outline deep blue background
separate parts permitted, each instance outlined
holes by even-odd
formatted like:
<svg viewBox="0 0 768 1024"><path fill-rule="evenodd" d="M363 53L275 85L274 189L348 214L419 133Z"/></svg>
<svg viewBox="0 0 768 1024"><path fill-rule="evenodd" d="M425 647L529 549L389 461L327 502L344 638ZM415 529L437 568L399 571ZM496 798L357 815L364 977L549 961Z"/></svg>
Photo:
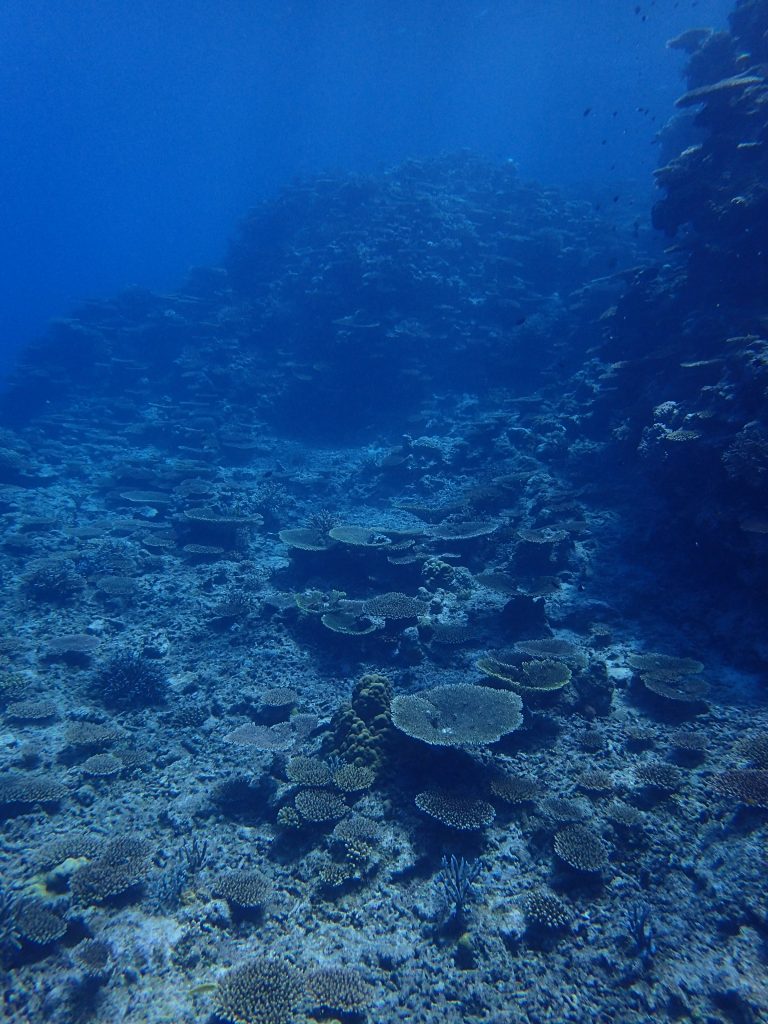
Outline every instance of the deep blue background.
<svg viewBox="0 0 768 1024"><path fill-rule="evenodd" d="M295 0L3 0L0 10L0 210L0 306L3 316L0 359L42 330L48 317L65 314L81 298L108 294L130 283L172 289L192 264L218 262L237 221L251 205L300 173L322 170L376 170L405 159L465 147L518 162L522 175L555 185L590 182L595 191L613 191L644 214L656 159L653 138L680 91L681 55L664 50L665 39L696 24L724 25L729 0L463 0Z"/></svg>

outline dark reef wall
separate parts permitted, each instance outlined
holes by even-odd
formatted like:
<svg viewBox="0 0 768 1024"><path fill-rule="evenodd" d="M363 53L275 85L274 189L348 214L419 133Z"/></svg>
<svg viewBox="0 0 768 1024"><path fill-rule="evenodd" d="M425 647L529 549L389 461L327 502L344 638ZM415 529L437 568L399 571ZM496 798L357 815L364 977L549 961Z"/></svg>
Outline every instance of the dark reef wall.
<svg viewBox="0 0 768 1024"><path fill-rule="evenodd" d="M635 495L627 506L639 555L678 585L711 582L725 611L739 593L737 605L761 612L765 602L768 535L768 198L768 4L761 0L742 0L730 16L730 32L690 31L669 45L688 51L687 90L677 102L678 112L661 135L667 163L656 172L661 194L653 209L653 222L671 238L663 264L637 269L624 294L604 318L599 360L580 375L577 396L590 393L594 398L581 423L612 468L613 482ZM669 152L675 140L685 142L681 152Z"/></svg>
<svg viewBox="0 0 768 1024"><path fill-rule="evenodd" d="M122 391L148 375L169 392L196 400L204 393L241 407L245 425L258 415L283 431L317 440L373 426L396 429L419 404L440 388L478 390L502 385L517 393L530 389L569 328L569 296L595 277L608 275L637 257L634 232L597 217L591 205L521 181L512 164L496 165L464 153L426 162L411 161L379 177L337 177L297 182L246 219L222 269L195 272L178 295L164 296L135 291L84 307L53 328L50 339L24 359L5 404L25 414L51 400L70 401L74 390L93 387Z"/></svg>

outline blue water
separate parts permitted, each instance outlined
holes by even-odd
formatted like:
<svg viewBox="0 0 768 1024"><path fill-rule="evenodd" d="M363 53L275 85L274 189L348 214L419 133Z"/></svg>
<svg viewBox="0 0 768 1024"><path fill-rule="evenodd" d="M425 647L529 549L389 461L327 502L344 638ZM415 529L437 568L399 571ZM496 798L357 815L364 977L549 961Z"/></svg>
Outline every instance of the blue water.
<svg viewBox="0 0 768 1024"><path fill-rule="evenodd" d="M541 4L494 2L315 2L165 2L84 0L76 4L51 4L42 0L6 0L0 11L2 109L0 115L1 266L2 351L13 350L42 331L49 317L64 316L75 302L134 284L161 289L175 287L191 265L219 262L236 223L246 209L301 173L376 169L465 147L493 158L515 160L523 175L551 185L580 183L610 203L616 193L643 217L655 158L654 136L678 91L681 56L664 51L665 40L694 24L722 25L729 6L724 0L694 2L599 0L586 5L557 0Z"/></svg>

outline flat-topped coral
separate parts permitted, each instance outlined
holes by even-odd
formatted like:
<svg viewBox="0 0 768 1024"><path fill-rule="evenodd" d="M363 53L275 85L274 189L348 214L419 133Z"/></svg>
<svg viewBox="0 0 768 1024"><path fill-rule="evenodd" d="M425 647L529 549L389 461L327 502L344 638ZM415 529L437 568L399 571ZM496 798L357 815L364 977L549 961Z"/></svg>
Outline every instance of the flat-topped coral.
<svg viewBox="0 0 768 1024"><path fill-rule="evenodd" d="M481 799L442 789L433 789L419 793L415 799L416 806L425 814L448 827L462 831L472 831L479 830L492 824L495 818L495 811L492 805Z"/></svg>
<svg viewBox="0 0 768 1024"><path fill-rule="evenodd" d="M522 700L514 693L468 684L455 684L436 688L415 694L396 696L391 703L392 721L396 728L413 738L432 745L463 747L487 745L518 729L522 723Z"/></svg>

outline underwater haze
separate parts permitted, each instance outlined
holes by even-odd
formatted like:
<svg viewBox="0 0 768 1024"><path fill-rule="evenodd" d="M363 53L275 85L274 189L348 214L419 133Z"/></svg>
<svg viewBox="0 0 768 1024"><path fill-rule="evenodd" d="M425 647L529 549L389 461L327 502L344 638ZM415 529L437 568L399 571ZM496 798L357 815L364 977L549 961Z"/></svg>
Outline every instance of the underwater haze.
<svg viewBox="0 0 768 1024"><path fill-rule="evenodd" d="M632 205L635 191L646 199L655 158L654 137L675 96L681 62L664 50L664 41L693 24L723 25L727 0L656 0L637 4L624 0L517 2L506 0L408 3L403 0L302 0L298 2L95 0L53 4L44 0L6 0L0 7L1 193L3 197L0 359L42 331L48 318L64 315L74 302L131 284L171 288L193 264L219 262L239 216L250 206L300 174L328 171L375 171L402 161L466 147L495 159L514 159L523 174L549 184L582 183L596 196Z"/></svg>
<svg viewBox="0 0 768 1024"><path fill-rule="evenodd" d="M762 1024L768 1020L766 869L768 792L768 1L560 3L32 3L3 5L4 334L0 416L0 1024L554 1024Z"/></svg>

